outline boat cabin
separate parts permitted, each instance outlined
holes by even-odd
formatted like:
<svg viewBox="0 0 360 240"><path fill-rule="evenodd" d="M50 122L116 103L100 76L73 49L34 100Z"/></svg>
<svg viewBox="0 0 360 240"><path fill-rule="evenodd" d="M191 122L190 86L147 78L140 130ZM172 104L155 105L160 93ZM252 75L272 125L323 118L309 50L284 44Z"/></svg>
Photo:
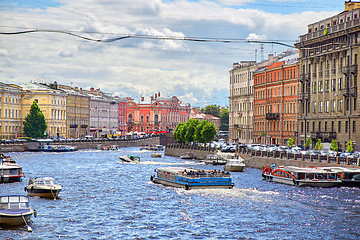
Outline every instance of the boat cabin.
<svg viewBox="0 0 360 240"><path fill-rule="evenodd" d="M23 195L3 195L5 196L0 196L0 209L29 209L29 199L27 196Z"/></svg>

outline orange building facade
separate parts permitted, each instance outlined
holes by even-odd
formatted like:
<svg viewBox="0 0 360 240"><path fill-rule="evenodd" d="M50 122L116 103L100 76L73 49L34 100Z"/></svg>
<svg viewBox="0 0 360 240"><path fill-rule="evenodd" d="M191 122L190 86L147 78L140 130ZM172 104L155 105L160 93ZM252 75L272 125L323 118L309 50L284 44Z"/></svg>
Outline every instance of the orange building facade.
<svg viewBox="0 0 360 240"><path fill-rule="evenodd" d="M170 97L160 97L160 93L153 96L148 104L142 101L138 103L134 101L129 101L127 104L127 132L144 132L149 133L153 131L166 131L168 132L174 130L179 122L185 122L189 120L190 114L191 109L190 104L182 104L180 100L176 96Z"/></svg>
<svg viewBox="0 0 360 240"><path fill-rule="evenodd" d="M289 138L293 138L297 144L297 118L298 106L297 102L298 92L298 54L292 54L264 68L260 69L254 73L254 143L259 143L268 145L275 144L284 145Z"/></svg>

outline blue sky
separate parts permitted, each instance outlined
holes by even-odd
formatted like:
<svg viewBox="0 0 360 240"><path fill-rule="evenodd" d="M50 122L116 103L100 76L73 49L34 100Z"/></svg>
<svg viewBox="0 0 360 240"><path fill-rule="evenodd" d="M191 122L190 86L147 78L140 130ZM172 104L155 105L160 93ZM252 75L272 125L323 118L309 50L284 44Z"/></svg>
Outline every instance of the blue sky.
<svg viewBox="0 0 360 240"><path fill-rule="evenodd" d="M160 90L162 96L178 96L183 103L189 103L193 106L205 106L211 104L227 106L229 91L229 73L233 63L244 60L259 60L271 53L278 54L287 50L288 48L272 44L265 44L261 52L261 44L237 43L215 43L193 42L174 40L186 37L220 39L274 40L292 45L300 35L306 33L308 24L336 14L344 10L344 2L332 0L326 1L277 0L271 1L243 0L162 0L59 0L55 1L37 0L2 0L0 4L0 32L13 32L31 29L42 29L72 32L82 36L94 39L108 39L126 35L172 37L173 40L126 39L109 43L103 43L88 41L66 34L41 32L15 35L0 35L0 82L19 84L32 81L45 82L56 82L86 88L95 87L118 96L129 97L139 100L141 96L149 97Z"/></svg>

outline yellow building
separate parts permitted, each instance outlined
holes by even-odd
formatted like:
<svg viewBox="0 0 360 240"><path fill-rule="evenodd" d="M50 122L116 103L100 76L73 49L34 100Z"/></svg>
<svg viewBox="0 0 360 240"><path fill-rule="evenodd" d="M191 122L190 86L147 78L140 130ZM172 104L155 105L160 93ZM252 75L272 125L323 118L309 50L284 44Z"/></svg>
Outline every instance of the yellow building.
<svg viewBox="0 0 360 240"><path fill-rule="evenodd" d="M90 97L86 94L81 93L81 89L74 87L57 84L56 81L54 84L50 84L50 87L64 91L66 95L66 101L67 123L67 137L74 138L78 138L83 137L89 134L90 130Z"/></svg>
<svg viewBox="0 0 360 240"><path fill-rule="evenodd" d="M12 139L21 136L22 123L21 118L22 111L21 110L21 88L17 86L3 83L0 82L0 139Z"/></svg>
<svg viewBox="0 0 360 240"><path fill-rule="evenodd" d="M37 102L40 109L44 115L47 126L46 135L51 138L62 137L66 137L66 94L62 91L50 88L50 87L44 84L38 83L28 83L20 86L23 88L22 109L22 121L24 121L27 114L29 114L32 103L33 105L33 100Z"/></svg>

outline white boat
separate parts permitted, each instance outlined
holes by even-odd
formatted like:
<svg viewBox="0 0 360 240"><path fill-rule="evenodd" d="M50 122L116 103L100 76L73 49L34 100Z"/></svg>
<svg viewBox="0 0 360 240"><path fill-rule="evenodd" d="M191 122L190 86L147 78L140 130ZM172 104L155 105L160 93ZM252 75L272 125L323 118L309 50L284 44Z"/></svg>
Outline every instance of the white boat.
<svg viewBox="0 0 360 240"><path fill-rule="evenodd" d="M133 155L129 154L129 155L120 156L119 158L122 162L129 163L139 163L140 161L140 157Z"/></svg>
<svg viewBox="0 0 360 240"><path fill-rule="evenodd" d="M287 166L283 166L277 167L274 166L270 167L263 167L263 171L262 175L263 179L271 182L275 182L298 186L323 187L335 187L340 186L341 180L337 172L327 168L305 167Z"/></svg>
<svg viewBox="0 0 360 240"><path fill-rule="evenodd" d="M194 159L195 157L193 153L189 152L182 154L180 156L181 159Z"/></svg>
<svg viewBox="0 0 360 240"><path fill-rule="evenodd" d="M15 226L27 226L29 231L31 231L31 227L28 224L31 218L32 213L36 218L36 211L32 209L29 205L29 200L28 196L22 195L12 195L0 195L0 225Z"/></svg>
<svg viewBox="0 0 360 240"><path fill-rule="evenodd" d="M220 156L216 154L211 154L207 155L207 156L205 160L204 159L205 164L218 165L225 165L227 162L227 160L221 156Z"/></svg>
<svg viewBox="0 0 360 240"><path fill-rule="evenodd" d="M225 171L242 172L246 166L243 158L239 157L238 157L234 159L229 159L225 165L224 168Z"/></svg>
<svg viewBox="0 0 360 240"><path fill-rule="evenodd" d="M21 178L24 177L24 173L22 173L22 167L14 161L10 160L10 158L0 158L0 183L15 182L21 181Z"/></svg>
<svg viewBox="0 0 360 240"><path fill-rule="evenodd" d="M337 172L340 177L342 186L353 187L360 187L360 168L344 167L326 167L326 169L336 172Z"/></svg>
<svg viewBox="0 0 360 240"><path fill-rule="evenodd" d="M56 183L54 178L50 177L34 177L36 178L31 178L29 179L29 183L27 187L25 187L25 191L27 191L29 197L30 196L38 196L46 198L51 198L55 199L58 198L58 194L62 189L61 185L57 184Z"/></svg>
<svg viewBox="0 0 360 240"><path fill-rule="evenodd" d="M151 176L150 180L156 183L174 187L178 187L183 188L186 190L204 188L220 188L231 189L234 185L230 173L220 172L213 170L204 170L191 168L171 167L163 167L155 169L156 175Z"/></svg>

